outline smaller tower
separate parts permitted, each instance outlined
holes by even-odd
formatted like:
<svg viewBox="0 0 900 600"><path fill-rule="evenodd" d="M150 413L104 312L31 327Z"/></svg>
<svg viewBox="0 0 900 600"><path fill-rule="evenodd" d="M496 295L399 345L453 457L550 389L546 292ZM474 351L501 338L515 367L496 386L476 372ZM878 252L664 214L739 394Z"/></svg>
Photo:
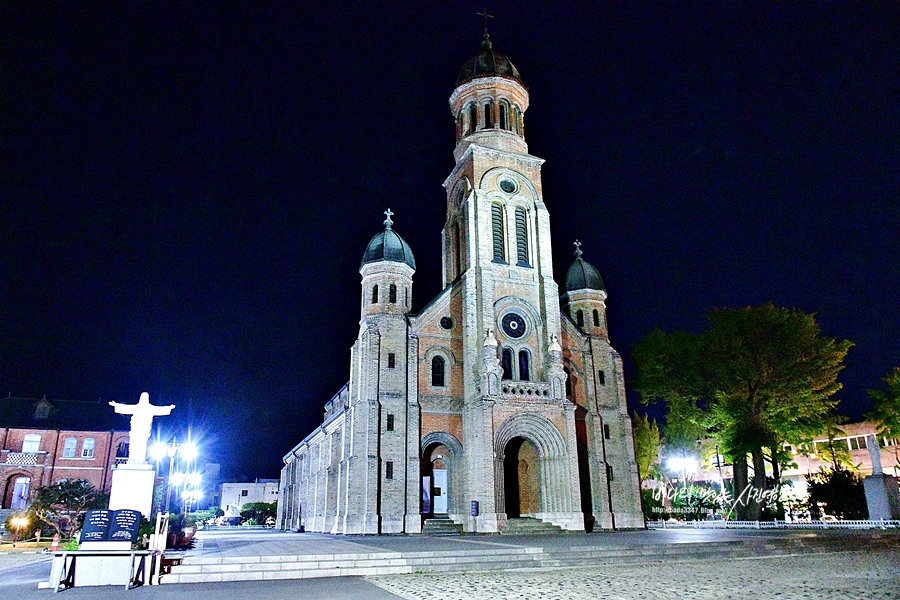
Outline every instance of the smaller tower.
<svg viewBox="0 0 900 600"><path fill-rule="evenodd" d="M594 266L582 259L581 243L576 240L573 245L575 246L575 260L566 272L566 292L561 298L561 308L572 320L583 333L608 339L608 335L605 300L607 296L603 280Z"/></svg>
<svg viewBox="0 0 900 600"><path fill-rule="evenodd" d="M360 271L362 278L361 321L365 321L368 316L383 315L405 315L410 312L412 300L412 276L415 271L415 262L412 251L406 241L393 230L392 212L389 208L385 213L384 230L375 235L369 242L361 262Z"/></svg>
<svg viewBox="0 0 900 600"><path fill-rule="evenodd" d="M392 213L389 208L385 213L384 229L371 239L361 261L362 290L360 332L352 350L349 392L353 423L346 426L341 449L341 468L342 486L333 503L338 511L333 531L341 533L402 533L406 524L408 507L418 516L418 505L407 502L408 476L413 476L418 491L418 471L410 472L408 464L418 465L418 414L409 412L410 384L410 373L415 371L415 348L411 348L408 316L412 300L412 277L415 271L415 261L409 245L393 229ZM411 436L416 436L414 461L408 460Z"/></svg>

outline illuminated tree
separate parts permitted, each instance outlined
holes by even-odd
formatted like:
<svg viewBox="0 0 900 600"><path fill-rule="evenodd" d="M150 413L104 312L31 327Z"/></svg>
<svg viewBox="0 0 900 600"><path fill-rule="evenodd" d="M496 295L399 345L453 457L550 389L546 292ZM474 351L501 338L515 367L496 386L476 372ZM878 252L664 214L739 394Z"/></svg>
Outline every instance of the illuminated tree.
<svg viewBox="0 0 900 600"><path fill-rule="evenodd" d="M767 489L765 449L775 456L785 442L797 444L810 438L827 424L837 401L833 396L841 387L837 380L845 356L852 343L822 336L813 315L801 311L777 307L771 304L737 309L718 309L709 314L710 329L700 334L654 331L634 347L633 357L638 367L637 389L646 404L662 399L668 408L667 425L679 430L703 432L713 437L733 463L735 493L740 499L742 491L749 490L749 455L753 466L753 490L758 494ZM757 496L751 494L736 506L738 519L759 519L762 503Z"/></svg>

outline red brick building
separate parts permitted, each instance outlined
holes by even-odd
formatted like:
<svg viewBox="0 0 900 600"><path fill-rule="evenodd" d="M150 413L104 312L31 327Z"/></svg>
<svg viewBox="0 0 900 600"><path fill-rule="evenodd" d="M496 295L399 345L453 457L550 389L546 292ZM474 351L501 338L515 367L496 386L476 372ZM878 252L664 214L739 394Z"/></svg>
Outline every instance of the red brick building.
<svg viewBox="0 0 900 600"><path fill-rule="evenodd" d="M129 437L127 417L117 414L104 402L15 398L0 398L0 499L0 509L20 509L27 506L30 493L38 487L69 479L85 479L99 489L108 492L111 486L111 473L118 456L123 463L126 459Z"/></svg>

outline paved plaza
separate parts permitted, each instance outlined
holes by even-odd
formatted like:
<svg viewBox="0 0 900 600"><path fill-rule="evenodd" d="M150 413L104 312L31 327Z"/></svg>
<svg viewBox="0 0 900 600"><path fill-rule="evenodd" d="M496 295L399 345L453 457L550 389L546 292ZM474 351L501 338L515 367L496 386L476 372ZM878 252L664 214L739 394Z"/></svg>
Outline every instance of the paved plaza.
<svg viewBox="0 0 900 600"><path fill-rule="evenodd" d="M429 574L366 578L380 587L408 600L529 600L538 598L547 600L716 599L847 599L851 598L900 599L900 552L879 551L871 554L855 552L749 559L706 559L662 562L650 561L626 565L607 565L536 572L481 572L461 574Z"/></svg>
<svg viewBox="0 0 900 600"><path fill-rule="evenodd" d="M467 600L570 599L673 599L766 598L789 599L900 598L900 544L881 544L871 551L860 547L860 537L831 531L833 551L808 554L663 560L652 557L622 564L602 564L573 568L414 574L369 577L336 577L317 579L163 585L140 588L127 592L119 588L76 588L63 592L64 598L100 600L108 598L157 598L177 600L217 598L242 599L388 600L405 599ZM358 537L243 531L206 533L192 554L204 556L281 556L288 552L313 553L357 553L361 551L414 551L516 546L573 547L582 544L620 546L628 545L681 544L751 538L767 543L776 537L764 531L651 531L607 534L518 537L511 536L413 537L404 536ZM51 597L51 590L37 590L37 582L49 578L49 561L43 555L0 555L0 597L21 600ZM881 533L872 532L873 539L886 539ZM793 536L821 535L794 531Z"/></svg>

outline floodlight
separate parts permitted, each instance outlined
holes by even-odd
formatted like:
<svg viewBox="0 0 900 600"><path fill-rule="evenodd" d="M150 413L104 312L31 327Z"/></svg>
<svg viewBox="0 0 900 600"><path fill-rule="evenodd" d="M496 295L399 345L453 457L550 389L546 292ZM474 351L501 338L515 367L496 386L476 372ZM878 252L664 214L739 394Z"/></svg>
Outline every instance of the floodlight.
<svg viewBox="0 0 900 600"><path fill-rule="evenodd" d="M159 461L167 455L167 446L159 441L151 446L150 450L150 454L153 459Z"/></svg>
<svg viewBox="0 0 900 600"><path fill-rule="evenodd" d="M698 463L696 459L692 457L670 457L667 462L667 466L671 471L686 472L694 472L698 467Z"/></svg>
<svg viewBox="0 0 900 600"><path fill-rule="evenodd" d="M180 449L180 453L182 458L187 461L192 461L197 457L198 453L197 447L192 443L189 442L182 445Z"/></svg>

